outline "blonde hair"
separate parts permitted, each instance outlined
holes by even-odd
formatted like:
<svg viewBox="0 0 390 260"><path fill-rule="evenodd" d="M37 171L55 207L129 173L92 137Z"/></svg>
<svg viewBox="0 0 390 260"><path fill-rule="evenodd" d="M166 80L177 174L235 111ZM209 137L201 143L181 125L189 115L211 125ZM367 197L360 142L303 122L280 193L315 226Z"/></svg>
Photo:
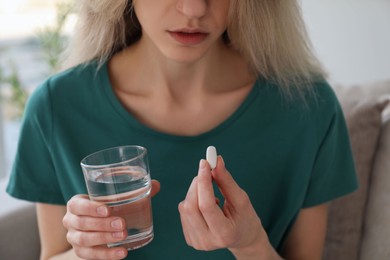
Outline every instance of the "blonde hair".
<svg viewBox="0 0 390 260"><path fill-rule="evenodd" d="M226 37L230 45L245 57L256 75L276 83L282 89L285 94L291 94L292 90L297 89L299 94L300 89L305 89L311 85L313 81L325 77L324 71L312 51L311 45L304 25L298 0L231 0L230 14ZM66 53L65 68L97 59L101 64L118 52L138 40L141 36L140 24L133 11L131 0L84 0L78 1L80 6L78 22L71 42Z"/></svg>

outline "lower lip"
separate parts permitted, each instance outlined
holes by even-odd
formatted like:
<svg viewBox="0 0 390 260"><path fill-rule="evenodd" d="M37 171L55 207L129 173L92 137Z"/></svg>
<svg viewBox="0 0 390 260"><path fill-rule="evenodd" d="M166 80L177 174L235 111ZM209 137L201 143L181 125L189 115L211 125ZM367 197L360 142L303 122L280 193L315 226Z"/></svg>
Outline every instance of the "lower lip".
<svg viewBox="0 0 390 260"><path fill-rule="evenodd" d="M195 45L199 44L205 40L207 38L208 34L204 33L192 33L174 32L169 32L170 35L178 42L182 44L189 45Z"/></svg>

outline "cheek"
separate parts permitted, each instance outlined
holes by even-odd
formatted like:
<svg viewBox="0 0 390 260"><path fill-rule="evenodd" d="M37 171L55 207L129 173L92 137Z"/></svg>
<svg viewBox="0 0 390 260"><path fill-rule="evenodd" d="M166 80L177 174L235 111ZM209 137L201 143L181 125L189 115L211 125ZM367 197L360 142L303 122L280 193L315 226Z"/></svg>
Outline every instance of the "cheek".
<svg viewBox="0 0 390 260"><path fill-rule="evenodd" d="M138 4L134 4L134 11L138 19L140 24L143 31L151 36L155 34L164 30L164 25L167 18L161 5L155 4L151 7L150 4L143 3L144 0L137 0ZM158 0L163 2L166 0ZM145 2L151 2L146 0L145 0Z"/></svg>
<svg viewBox="0 0 390 260"><path fill-rule="evenodd" d="M141 12L136 13L137 17L142 29L144 35L145 33L152 36L154 30L155 32L157 29L157 25L155 20L154 22L154 16Z"/></svg>
<svg viewBox="0 0 390 260"><path fill-rule="evenodd" d="M217 9L217 7L214 9L212 10L218 10L213 13L212 17L214 17L214 21L216 25L220 28L226 28L228 24L229 14L229 9L227 8L220 10L222 9Z"/></svg>
<svg viewBox="0 0 390 260"><path fill-rule="evenodd" d="M150 26L150 25L158 14L155 13L156 7L151 9L150 5L147 0L146 1L142 0L138 0L133 3L134 9L134 11L142 27Z"/></svg>

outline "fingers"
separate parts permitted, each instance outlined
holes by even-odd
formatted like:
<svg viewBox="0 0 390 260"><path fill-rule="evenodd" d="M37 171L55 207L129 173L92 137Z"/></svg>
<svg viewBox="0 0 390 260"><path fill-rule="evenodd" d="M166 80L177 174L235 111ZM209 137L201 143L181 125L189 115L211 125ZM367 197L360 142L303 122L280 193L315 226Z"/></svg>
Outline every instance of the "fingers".
<svg viewBox="0 0 390 260"><path fill-rule="evenodd" d="M125 239L127 235L127 231L107 232L84 232L76 230L71 230L71 231L67 233L67 238L68 242L74 246L81 247L93 247L106 244L113 243L121 241Z"/></svg>
<svg viewBox="0 0 390 260"><path fill-rule="evenodd" d="M69 214L63 218L63 224L66 228L71 229L76 229L82 231L103 231L110 232L121 231L125 229L126 225L124 219L117 217L99 218L83 216L80 216Z"/></svg>
<svg viewBox="0 0 390 260"><path fill-rule="evenodd" d="M70 199L67 204L67 210L73 214L76 215L84 216L101 217L105 217L109 216L109 208L103 203L98 202L89 200L88 196L86 195L76 195Z"/></svg>
<svg viewBox="0 0 390 260"><path fill-rule="evenodd" d="M243 200L246 199L246 194L239 186L225 167L225 165L222 156L218 156L217 160L217 164L216 168L212 171L212 176L219 188L221 192L225 199L229 201L230 204L234 206L242 204Z"/></svg>
<svg viewBox="0 0 390 260"><path fill-rule="evenodd" d="M212 184L211 169L205 160L200 160L198 175L193 180L190 186L185 199L179 205L180 216L184 234L187 244L198 250L204 250L208 251L220 248L224 245L219 235L227 232L220 232L227 228L229 221L225 216L223 212L216 202L216 200Z"/></svg>
<svg viewBox="0 0 390 260"><path fill-rule="evenodd" d="M127 237L126 224L123 218L114 216L110 216L110 212L108 207L101 203L89 200L88 196L84 195L77 195L70 199L67 205L67 212L63 219L63 224L68 231L66 236L67 240L72 246L76 254L80 257L87 259L123 259L127 254L127 250L124 248L107 248L106 244L118 242L123 240Z"/></svg>
<svg viewBox="0 0 390 260"><path fill-rule="evenodd" d="M76 195L69 200L67 204L67 211L73 215L77 216L81 216L98 217L102 218L110 216L110 208L102 202L93 201L89 199L88 195L84 195L78 194L80 195ZM151 195L154 196L160 191L160 183L156 180L152 180L151 183L152 186L151 191Z"/></svg>
<svg viewBox="0 0 390 260"><path fill-rule="evenodd" d="M152 186L151 191L151 195L152 197L156 195L160 190L160 182L156 180L152 180L151 182Z"/></svg>
<svg viewBox="0 0 390 260"><path fill-rule="evenodd" d="M191 184L186 197L185 200L180 203L179 206L180 217L183 229L183 233L185 237L186 243L196 249L201 250L210 250L217 249L208 240L213 240L209 231L209 229L199 209L198 202L198 176L193 179Z"/></svg>
<svg viewBox="0 0 390 260"><path fill-rule="evenodd" d="M127 254L127 250L121 247L115 248L107 248L106 244L112 244L124 240L127 236L126 224L124 219L116 216L111 216L111 209L103 203L90 200L87 195L76 195L69 200L67 204L67 212L63 219L63 224L67 229L67 239L74 249L75 252L79 257L89 259L123 259ZM155 180L151 180L151 196L156 195L160 189L160 183Z"/></svg>
<svg viewBox="0 0 390 260"><path fill-rule="evenodd" d="M68 201L67 208L67 212L63 219L63 224L68 230L91 231L103 231L108 232L123 231L126 226L124 219L114 216L110 217L109 208L104 204L89 200L86 195L76 195Z"/></svg>
<svg viewBox="0 0 390 260"><path fill-rule="evenodd" d="M77 256L78 256L84 259L122 259L126 257L128 253L128 251L124 248L108 248L105 246L99 246L87 248L88 247L82 247L74 246L74 250Z"/></svg>
<svg viewBox="0 0 390 260"><path fill-rule="evenodd" d="M195 177L192 181L187 193L186 196L185 200L189 202L191 202L191 204L197 204L198 202L197 190L198 184L198 177Z"/></svg>
<svg viewBox="0 0 390 260"><path fill-rule="evenodd" d="M190 238L194 235L192 228L194 227L194 223L199 222L199 220L200 213L197 209L197 196L196 192L197 188L197 177L195 177L192 181L186 196L185 200L179 203L178 207L180 215L180 217L183 229L183 233L187 244L192 246L192 238ZM187 216L192 216L192 218L197 218L198 220L198 221L190 221L190 218ZM203 219L201 219L200 222L203 222ZM203 223L199 226L203 226L204 224Z"/></svg>
<svg viewBox="0 0 390 260"><path fill-rule="evenodd" d="M245 191L241 189L230 174L225 167L222 157L218 156L216 168L211 171L210 167L204 159L200 161L198 174L191 184L184 201L179 204L179 208L182 225L187 244L198 250L212 250L220 248L236 248L243 245L252 245L257 239L262 230L261 222L251 204L248 196ZM221 209L216 202L213 186L213 179L226 200Z"/></svg>
<svg viewBox="0 0 390 260"><path fill-rule="evenodd" d="M198 201L199 209L203 216L209 228L213 231L218 231L226 225L226 220L225 216L219 206L216 204L214 192L212 184L212 180L211 171L210 167L205 160L201 159L199 167L198 180Z"/></svg>
<svg viewBox="0 0 390 260"><path fill-rule="evenodd" d="M206 230L208 229L207 225L199 209L198 204L198 177L195 177L192 182L186 196L185 200L179 204L179 211L181 214L182 220L183 220L188 223L186 226L196 227L197 229ZM189 216L188 218L186 217Z"/></svg>

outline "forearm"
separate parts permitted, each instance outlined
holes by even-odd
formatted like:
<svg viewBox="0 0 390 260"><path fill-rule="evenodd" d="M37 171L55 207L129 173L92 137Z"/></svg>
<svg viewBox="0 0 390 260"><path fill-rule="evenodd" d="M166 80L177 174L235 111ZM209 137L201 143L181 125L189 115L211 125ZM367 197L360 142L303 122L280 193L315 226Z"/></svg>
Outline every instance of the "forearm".
<svg viewBox="0 0 390 260"><path fill-rule="evenodd" d="M65 214L66 210L65 206L38 203L36 206L37 210L37 215L39 231L41 247L41 253L40 260L47 260L56 255L59 255L71 249L71 245L67 242L66 237L66 229L63 227L62 222L63 217Z"/></svg>
<svg viewBox="0 0 390 260"><path fill-rule="evenodd" d="M67 251L54 256L48 258L48 260L80 260L83 258L79 258L75 253L73 249L70 249ZM40 259L43 260L47 260L45 259Z"/></svg>

